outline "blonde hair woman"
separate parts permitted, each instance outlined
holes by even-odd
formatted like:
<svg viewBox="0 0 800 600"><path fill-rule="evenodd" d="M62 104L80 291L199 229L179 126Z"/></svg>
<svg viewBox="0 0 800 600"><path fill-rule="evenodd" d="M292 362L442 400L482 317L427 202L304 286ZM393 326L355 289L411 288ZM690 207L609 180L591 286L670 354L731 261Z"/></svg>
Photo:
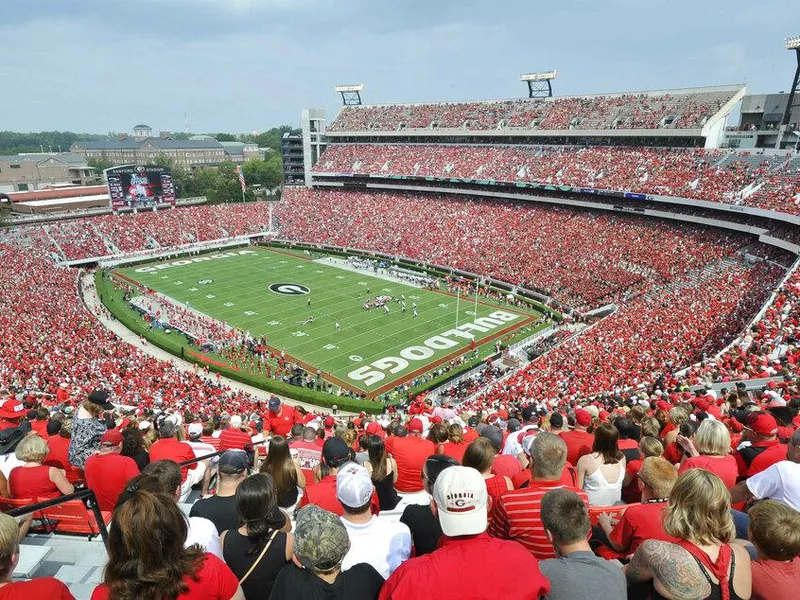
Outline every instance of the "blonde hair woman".
<svg viewBox="0 0 800 600"><path fill-rule="evenodd" d="M8 480L11 498L51 499L73 493L74 489L73 485L68 481L64 470L59 468L42 464L49 453L49 448L44 440L38 435L27 435L18 445L15 450L16 458L25 464L12 468Z"/></svg>
<svg viewBox="0 0 800 600"><path fill-rule="evenodd" d="M682 598L734 600L751 598L751 572L749 555L744 547L728 543L735 537L734 524L730 512L730 494L719 477L704 469L692 469L679 477L669 497L669 506L664 524L664 531L678 540L674 543L648 539L638 548L625 571L630 583L645 583L651 585L651 596L654 600Z"/></svg>
<svg viewBox="0 0 800 600"><path fill-rule="evenodd" d="M676 442L684 449L685 453L679 471L681 473L694 468L706 469L720 477L727 488L735 487L738 476L738 467L735 459L731 452L731 438L727 427L720 421L705 419L700 425L694 436L694 440L679 435Z"/></svg>

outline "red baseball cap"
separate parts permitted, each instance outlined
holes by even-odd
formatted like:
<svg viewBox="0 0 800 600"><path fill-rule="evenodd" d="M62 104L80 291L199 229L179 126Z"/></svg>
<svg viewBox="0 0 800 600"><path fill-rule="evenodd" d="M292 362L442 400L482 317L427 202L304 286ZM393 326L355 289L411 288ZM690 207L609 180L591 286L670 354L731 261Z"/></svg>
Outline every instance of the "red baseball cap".
<svg viewBox="0 0 800 600"><path fill-rule="evenodd" d="M113 446L119 445L123 443L123 435L118 429L112 429L107 431L102 435L100 439L100 443Z"/></svg>
<svg viewBox="0 0 800 600"><path fill-rule="evenodd" d="M418 418L412 418L407 427L409 432L417 432L422 433L424 428L422 421Z"/></svg>
<svg viewBox="0 0 800 600"><path fill-rule="evenodd" d="M747 417L746 427L758 435L766 437L772 436L776 434L778 429L776 420L773 416L767 413L753 413Z"/></svg>
<svg viewBox="0 0 800 600"><path fill-rule="evenodd" d="M368 424L366 428L366 432L370 434L376 434L381 431L381 427L379 423L373 421Z"/></svg>
<svg viewBox="0 0 800 600"><path fill-rule="evenodd" d="M26 412L24 404L12 398L5 401L0 408L0 417L11 419L16 419L25 416Z"/></svg>
<svg viewBox="0 0 800 600"><path fill-rule="evenodd" d="M326 428L330 428L334 426L335 422L335 420L333 416L329 416L325 418L323 423Z"/></svg>
<svg viewBox="0 0 800 600"><path fill-rule="evenodd" d="M579 408L575 410L575 420L577 425L583 427L587 426L592 422L592 418L590 413L584 409Z"/></svg>

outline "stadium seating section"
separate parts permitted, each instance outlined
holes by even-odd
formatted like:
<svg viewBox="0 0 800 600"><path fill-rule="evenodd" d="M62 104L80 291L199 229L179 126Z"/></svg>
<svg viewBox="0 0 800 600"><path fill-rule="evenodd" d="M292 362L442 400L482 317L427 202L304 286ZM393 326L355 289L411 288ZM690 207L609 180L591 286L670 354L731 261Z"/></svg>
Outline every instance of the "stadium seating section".
<svg viewBox="0 0 800 600"><path fill-rule="evenodd" d="M753 207L791 214L800 214L800 157L731 154L723 151L687 150L658 148L474 146L442 145L338 144L329 146L315 167L315 173L332 173L461 178L534 183L603 189L688 198Z"/></svg>
<svg viewBox="0 0 800 600"><path fill-rule="evenodd" d="M345 106L327 129L331 132L366 131L393 131L435 129L461 129L481 131L497 129L540 130L564 130L655 129L662 128L685 129L699 129L733 97L735 91L703 91L575 97L548 99L533 99L498 101L365 106Z"/></svg>

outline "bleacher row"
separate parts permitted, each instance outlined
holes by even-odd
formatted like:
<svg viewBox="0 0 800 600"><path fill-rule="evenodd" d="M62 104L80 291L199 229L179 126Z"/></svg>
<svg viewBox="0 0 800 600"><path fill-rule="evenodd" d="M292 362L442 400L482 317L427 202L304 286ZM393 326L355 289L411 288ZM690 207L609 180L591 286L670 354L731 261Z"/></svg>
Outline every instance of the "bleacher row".
<svg viewBox="0 0 800 600"><path fill-rule="evenodd" d="M735 92L730 90L706 91L675 92L496 101L382 105L376 106L344 106L327 130L332 132L369 131L394 131L436 129L460 129L480 131L504 129L556 131L561 130L661 129L699 129L733 97Z"/></svg>
<svg viewBox="0 0 800 600"><path fill-rule="evenodd" d="M687 198L753 207L795 215L800 214L800 158L785 156L763 156L694 149L526 146L403 145L381 144L331 144L314 167L314 172L321 174L356 174L459 178L571 186Z"/></svg>

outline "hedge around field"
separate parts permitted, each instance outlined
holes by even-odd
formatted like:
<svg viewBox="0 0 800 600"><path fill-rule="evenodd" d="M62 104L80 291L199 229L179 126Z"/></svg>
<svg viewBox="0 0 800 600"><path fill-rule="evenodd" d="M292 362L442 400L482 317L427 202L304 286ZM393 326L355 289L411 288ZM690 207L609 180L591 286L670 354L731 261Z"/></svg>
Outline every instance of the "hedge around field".
<svg viewBox="0 0 800 600"><path fill-rule="evenodd" d="M207 362L186 352L188 350L196 351L196 346L191 345L181 333L167 334L160 330L151 330L137 312L122 300L122 291L114 289L111 279L102 277L102 273L99 269L95 274L95 285L103 304L119 322L132 332L145 338L148 342L177 357L184 350L183 360L197 364L223 376L269 392L325 408L331 408L334 404L341 410L349 412L366 412L370 414L382 414L385 405L379 401L364 400L335 396L307 388L291 385L281 381L260 377L250 373L233 369Z"/></svg>

